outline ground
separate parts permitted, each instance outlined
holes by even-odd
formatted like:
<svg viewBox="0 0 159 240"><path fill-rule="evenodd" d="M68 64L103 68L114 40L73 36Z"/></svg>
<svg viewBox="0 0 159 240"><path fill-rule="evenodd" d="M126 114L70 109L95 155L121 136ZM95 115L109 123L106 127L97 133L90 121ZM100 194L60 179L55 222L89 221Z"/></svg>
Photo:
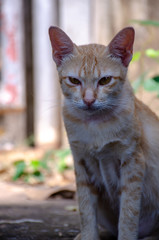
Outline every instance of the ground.
<svg viewBox="0 0 159 240"><path fill-rule="evenodd" d="M50 151L41 149L16 149L8 152L6 151L1 151L0 158L0 234L0 240L72 240L79 232L80 226L79 221L78 206L76 198L76 193L75 180L73 168L66 168L64 172L59 172L56 167L56 159L52 158L50 159L48 164L49 170L45 172L45 169L40 169L45 177L45 182L40 182L33 178L30 182L25 182L23 176L17 179L17 181L13 181L13 177L15 173L15 162L18 160L24 160L28 168L26 173L30 173L30 162L38 163L37 159L42 159L47 160L50 155ZM100 240L114 240L114 238L106 237L103 235ZM67 160L68 166L71 166L69 158ZM62 154L66 153L64 150ZM63 158L61 162L63 164ZM45 158L42 157L44 154Z"/></svg>
<svg viewBox="0 0 159 240"><path fill-rule="evenodd" d="M70 240L74 238L78 234L79 230L79 220L77 211L73 211L72 208L76 203L74 200L65 200L59 199L61 200L32 201L29 201L13 203L9 204L8 202L0 205L0 239L3 240L64 240Z"/></svg>
<svg viewBox="0 0 159 240"><path fill-rule="evenodd" d="M77 210L77 204L75 200L57 199L52 199L48 200L38 201L29 200L13 202L6 201L6 203L0 203L0 239L3 240L72 240L79 232L79 218ZM100 240L114 240L116 239L111 237L103 235Z"/></svg>
<svg viewBox="0 0 159 240"><path fill-rule="evenodd" d="M42 148L28 149L21 148L19 149L15 149L11 151L1 151L0 158L0 233L0 240L71 240L79 233L79 224L78 209L76 199L73 169L62 172L55 171L54 163L54 159L51 158L48 163L49 171L41 170L45 175L45 182L39 182L34 179L26 183L23 178L20 178L15 181L13 179L15 168L14 162L18 160L25 160L26 164L30 167L30 161L40 159L45 155L50 156L50 151Z"/></svg>
<svg viewBox="0 0 159 240"><path fill-rule="evenodd" d="M62 187L52 188L44 186L25 186L24 184L20 184L1 182L0 185L0 240L72 240L79 232L80 226L79 221L78 206L76 198L75 189L74 185L60 186ZM102 240L114 240L114 238L106 237L103 234Z"/></svg>

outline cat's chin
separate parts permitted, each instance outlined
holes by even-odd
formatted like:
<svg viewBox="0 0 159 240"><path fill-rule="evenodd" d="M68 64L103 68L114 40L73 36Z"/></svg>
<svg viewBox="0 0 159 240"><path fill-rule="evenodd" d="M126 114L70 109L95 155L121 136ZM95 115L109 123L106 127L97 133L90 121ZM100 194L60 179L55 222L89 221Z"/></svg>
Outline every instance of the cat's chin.
<svg viewBox="0 0 159 240"><path fill-rule="evenodd" d="M108 107L109 108L105 107L103 108L99 106L87 106L79 107L78 110L82 110L84 112L89 115L89 114L92 115L90 114L96 115L100 114L101 115L111 115L116 112L116 111L119 107L117 105L112 108Z"/></svg>
<svg viewBox="0 0 159 240"><path fill-rule="evenodd" d="M90 121L88 122L95 121L108 121L115 117L116 116L116 112L114 108L114 110L97 108L90 107L87 107L78 109L77 110L78 117L79 115L82 121L82 119L85 121Z"/></svg>
<svg viewBox="0 0 159 240"><path fill-rule="evenodd" d="M99 112L100 114L102 110L100 109L102 108L91 106L83 106L85 107L81 107L77 108L77 112L79 112L83 115L80 116L84 115L89 116L95 115L94 116L99 114Z"/></svg>
<svg viewBox="0 0 159 240"><path fill-rule="evenodd" d="M94 107L84 106L86 107L81 108L81 110L82 110L89 113L95 113L100 111L100 108Z"/></svg>

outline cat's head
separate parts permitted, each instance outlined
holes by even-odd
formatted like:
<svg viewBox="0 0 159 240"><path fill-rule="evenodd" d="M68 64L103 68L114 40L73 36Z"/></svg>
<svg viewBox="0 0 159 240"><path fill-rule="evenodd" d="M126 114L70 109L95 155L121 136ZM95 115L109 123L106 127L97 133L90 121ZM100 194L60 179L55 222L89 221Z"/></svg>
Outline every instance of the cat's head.
<svg viewBox="0 0 159 240"><path fill-rule="evenodd" d="M73 110L83 110L90 113L100 111L112 111L119 103L122 90L126 80L127 68L132 58L133 45L134 39L134 29L130 27L125 28L118 33L107 46L96 44L92 44L80 46L76 46L68 36L62 30L57 27L50 27L49 32L53 53L53 58L57 66L61 85L66 102Z"/></svg>

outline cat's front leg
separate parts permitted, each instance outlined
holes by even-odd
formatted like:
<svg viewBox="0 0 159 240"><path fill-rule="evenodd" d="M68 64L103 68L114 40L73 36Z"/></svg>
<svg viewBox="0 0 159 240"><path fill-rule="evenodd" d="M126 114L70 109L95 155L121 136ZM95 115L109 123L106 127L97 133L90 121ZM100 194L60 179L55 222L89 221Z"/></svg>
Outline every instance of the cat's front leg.
<svg viewBox="0 0 159 240"><path fill-rule="evenodd" d="M133 154L133 157L128 157L122 162L121 169L121 178L120 187L121 185L120 194L121 194L120 199L120 211L118 227L118 240L137 240L138 238L138 232L139 222L140 210L141 200L143 181L145 169L145 164L144 159L142 153L138 152L137 154Z"/></svg>
<svg viewBox="0 0 159 240"><path fill-rule="evenodd" d="M86 166L86 160L85 158L81 158L79 159L78 157L74 156L75 164L75 169L77 188L78 199L81 229L81 233L79 238L79 235L77 239L86 240L98 240L99 238L96 216L97 198L97 194L94 190L93 186L90 183L88 179L88 172L86 171L89 171L88 166Z"/></svg>

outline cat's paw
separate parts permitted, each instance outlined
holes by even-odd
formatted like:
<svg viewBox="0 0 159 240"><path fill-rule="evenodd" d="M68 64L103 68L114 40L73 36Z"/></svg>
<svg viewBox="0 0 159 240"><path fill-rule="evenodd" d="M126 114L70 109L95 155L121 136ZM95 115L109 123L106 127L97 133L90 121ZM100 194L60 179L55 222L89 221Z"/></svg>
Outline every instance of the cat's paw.
<svg viewBox="0 0 159 240"><path fill-rule="evenodd" d="M81 234L80 233L73 239L76 240L81 240Z"/></svg>

